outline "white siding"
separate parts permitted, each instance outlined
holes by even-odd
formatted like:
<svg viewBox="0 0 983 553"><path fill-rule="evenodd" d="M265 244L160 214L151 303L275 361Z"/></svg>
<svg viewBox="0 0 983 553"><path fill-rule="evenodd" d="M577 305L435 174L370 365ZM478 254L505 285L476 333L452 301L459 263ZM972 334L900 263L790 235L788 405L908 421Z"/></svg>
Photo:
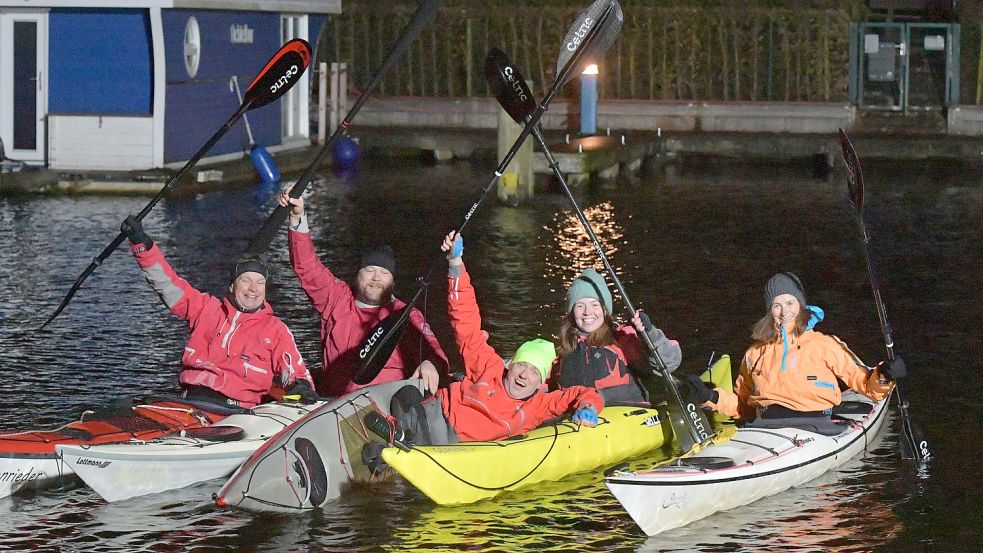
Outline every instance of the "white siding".
<svg viewBox="0 0 983 553"><path fill-rule="evenodd" d="M126 170L149 169L154 167L153 135L153 117L78 115L64 115L50 114L48 131L49 143L48 155L49 165L52 169L102 170Z"/></svg>

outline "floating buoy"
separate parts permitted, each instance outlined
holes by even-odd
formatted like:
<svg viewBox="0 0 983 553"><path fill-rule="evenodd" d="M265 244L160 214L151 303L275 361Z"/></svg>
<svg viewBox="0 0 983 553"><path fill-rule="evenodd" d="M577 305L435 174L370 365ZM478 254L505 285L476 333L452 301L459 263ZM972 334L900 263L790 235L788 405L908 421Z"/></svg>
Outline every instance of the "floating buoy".
<svg viewBox="0 0 983 553"><path fill-rule="evenodd" d="M357 143L345 136L339 136L338 140L334 144L332 152L334 161L337 166L344 169L352 169L356 164L360 155Z"/></svg>
<svg viewBox="0 0 983 553"><path fill-rule="evenodd" d="M281 178L280 172L268 151L263 147L254 145L250 150L250 157L260 177L262 183L267 185L279 182Z"/></svg>

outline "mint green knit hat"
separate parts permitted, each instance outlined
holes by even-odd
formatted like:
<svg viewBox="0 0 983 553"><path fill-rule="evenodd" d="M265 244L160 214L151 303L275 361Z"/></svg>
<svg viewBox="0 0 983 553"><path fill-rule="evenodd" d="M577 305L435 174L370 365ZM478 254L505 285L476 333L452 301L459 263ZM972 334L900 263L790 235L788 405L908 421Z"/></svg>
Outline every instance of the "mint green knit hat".
<svg viewBox="0 0 983 553"><path fill-rule="evenodd" d="M568 290L567 299L567 312L571 312L577 300L588 298L596 299L603 304L608 314L613 312L612 296L603 276L592 268L588 268L575 280L571 284Z"/></svg>

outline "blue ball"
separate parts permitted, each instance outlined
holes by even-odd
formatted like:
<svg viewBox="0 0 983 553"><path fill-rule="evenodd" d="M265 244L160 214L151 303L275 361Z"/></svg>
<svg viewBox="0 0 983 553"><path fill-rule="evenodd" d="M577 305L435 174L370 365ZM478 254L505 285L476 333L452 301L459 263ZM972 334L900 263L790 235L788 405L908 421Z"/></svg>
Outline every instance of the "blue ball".
<svg viewBox="0 0 983 553"><path fill-rule="evenodd" d="M360 154L358 146L353 140L345 136L339 136L333 147L333 160L338 167L345 169L352 169L356 164Z"/></svg>

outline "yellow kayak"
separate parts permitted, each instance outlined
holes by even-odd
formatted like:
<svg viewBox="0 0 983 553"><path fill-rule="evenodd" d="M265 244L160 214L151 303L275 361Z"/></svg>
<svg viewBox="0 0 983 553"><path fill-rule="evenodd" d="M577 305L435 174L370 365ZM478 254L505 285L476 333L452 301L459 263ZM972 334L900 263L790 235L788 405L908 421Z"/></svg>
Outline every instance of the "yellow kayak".
<svg viewBox="0 0 983 553"><path fill-rule="evenodd" d="M607 467L663 446L673 436L667 417L655 408L612 406L603 409L599 416L599 425L593 428L580 427L566 420L538 428L519 436L495 442L466 442L443 446L414 446L409 452L393 447L383 449L382 458L393 469L438 504L463 504L491 498L503 492L523 488L540 482L558 480L575 473ZM731 387L730 357L725 355L704 373L703 378L717 386Z"/></svg>

